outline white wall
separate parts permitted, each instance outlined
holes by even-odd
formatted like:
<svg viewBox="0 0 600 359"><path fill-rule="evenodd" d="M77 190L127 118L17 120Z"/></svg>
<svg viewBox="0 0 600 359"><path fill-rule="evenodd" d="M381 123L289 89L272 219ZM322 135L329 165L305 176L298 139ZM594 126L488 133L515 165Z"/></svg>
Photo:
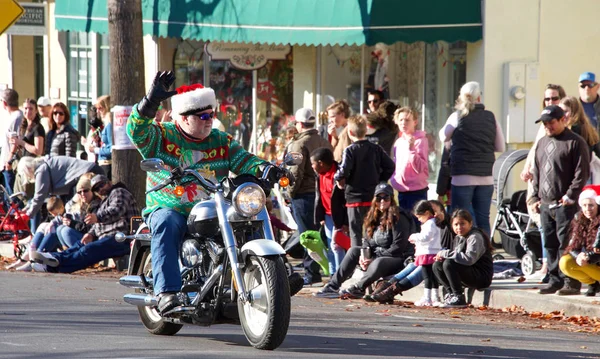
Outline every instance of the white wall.
<svg viewBox="0 0 600 359"><path fill-rule="evenodd" d="M293 103L294 111L302 107L306 107L315 109L316 72L316 47L298 46L293 46L293 79L294 83L293 98Z"/></svg>

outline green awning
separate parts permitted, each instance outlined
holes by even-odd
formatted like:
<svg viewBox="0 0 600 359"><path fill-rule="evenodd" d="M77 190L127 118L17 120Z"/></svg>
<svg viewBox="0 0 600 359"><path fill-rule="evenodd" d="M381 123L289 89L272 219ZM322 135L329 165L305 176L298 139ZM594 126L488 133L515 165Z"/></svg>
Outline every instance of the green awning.
<svg viewBox="0 0 600 359"><path fill-rule="evenodd" d="M425 41L476 41L482 38L481 0L430 0L426 1L374 0L152 0L142 0L143 32L155 36L210 41L239 42L299 45L326 45L365 44ZM106 0L57 0L55 10L56 28L61 31L108 32Z"/></svg>

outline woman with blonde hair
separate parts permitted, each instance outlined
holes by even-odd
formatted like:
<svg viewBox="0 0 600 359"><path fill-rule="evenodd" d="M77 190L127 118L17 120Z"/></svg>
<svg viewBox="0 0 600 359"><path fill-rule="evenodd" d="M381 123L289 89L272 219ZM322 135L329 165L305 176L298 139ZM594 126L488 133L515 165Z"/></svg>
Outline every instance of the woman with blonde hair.
<svg viewBox="0 0 600 359"><path fill-rule="evenodd" d="M562 99L560 102L559 106L564 110L567 121L567 126L574 132L583 137L593 153L600 158L600 138L596 130L592 125L583 108L578 98L570 96Z"/></svg>
<svg viewBox="0 0 600 359"><path fill-rule="evenodd" d="M334 150L334 158L337 162L341 162L343 150L352 143L348 135L347 128L348 119L350 115L350 108L348 104L345 100L339 100L327 107L327 114L329 121L327 129L330 138L330 142Z"/></svg>
<svg viewBox="0 0 600 359"><path fill-rule="evenodd" d="M439 135L442 142L452 141L450 149L451 193L453 209L465 209L471 212L475 220L476 226L480 228L489 236L490 230L489 216L492 196L494 188L493 183L492 169L495 158L495 152L505 152L505 140L500 126L496 120L494 114L486 109L481 100L481 94L480 85L476 82L469 82L462 86L455 107L456 111L449 117L445 125L440 131Z"/></svg>
<svg viewBox="0 0 600 359"><path fill-rule="evenodd" d="M112 177L112 147L113 143L112 134L112 118L110 110L110 96L104 95L98 98L94 106L96 109L99 116L102 121L100 136L100 142L99 144L93 141L88 144L88 148L89 152L93 152L97 157L97 162L104 171L110 180Z"/></svg>

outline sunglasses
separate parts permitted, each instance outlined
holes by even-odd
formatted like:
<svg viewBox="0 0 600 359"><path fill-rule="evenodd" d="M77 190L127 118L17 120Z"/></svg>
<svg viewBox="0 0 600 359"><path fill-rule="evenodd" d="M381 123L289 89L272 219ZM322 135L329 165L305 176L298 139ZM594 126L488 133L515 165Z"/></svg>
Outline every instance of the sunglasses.
<svg viewBox="0 0 600 359"><path fill-rule="evenodd" d="M54 115L64 116L65 114L64 112L60 112L57 111L53 112L53 116Z"/></svg>
<svg viewBox="0 0 600 359"><path fill-rule="evenodd" d="M378 100L368 100L368 103L377 103L380 101Z"/></svg>
<svg viewBox="0 0 600 359"><path fill-rule="evenodd" d="M554 97L546 97L545 96L544 101L548 102L549 101L557 101L561 98L557 96L552 96Z"/></svg>
<svg viewBox="0 0 600 359"><path fill-rule="evenodd" d="M105 186L107 182L100 182L96 184L92 189L92 191L97 192L97 191Z"/></svg>
<svg viewBox="0 0 600 359"><path fill-rule="evenodd" d="M390 196L385 195L383 196L376 196L376 202L384 201L388 201L390 200Z"/></svg>
<svg viewBox="0 0 600 359"><path fill-rule="evenodd" d="M90 189L84 189L76 192L79 194L82 194L90 192Z"/></svg>
<svg viewBox="0 0 600 359"><path fill-rule="evenodd" d="M193 116L195 116L199 118L199 119L203 121L207 121L213 119L215 115L214 111L209 113L201 113L193 114Z"/></svg>
<svg viewBox="0 0 600 359"><path fill-rule="evenodd" d="M591 89L592 88L596 86L598 84L596 83L589 83L585 84L580 84L580 88L585 89L583 88L587 88L586 87Z"/></svg>

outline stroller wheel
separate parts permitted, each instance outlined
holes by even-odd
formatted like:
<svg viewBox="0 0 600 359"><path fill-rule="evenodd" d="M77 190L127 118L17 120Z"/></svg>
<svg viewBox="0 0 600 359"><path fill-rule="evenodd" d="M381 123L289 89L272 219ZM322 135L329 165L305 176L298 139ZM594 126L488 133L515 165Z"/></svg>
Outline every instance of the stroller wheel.
<svg viewBox="0 0 600 359"><path fill-rule="evenodd" d="M27 249L25 245L21 244L20 244L14 249L13 253L16 259L17 258L18 260L22 260L25 253L26 253Z"/></svg>
<svg viewBox="0 0 600 359"><path fill-rule="evenodd" d="M531 251L527 251L527 253L525 253L521 259L521 269L524 275L527 276L531 275L531 274L535 273L536 269L536 261L537 259L535 255Z"/></svg>
<svg viewBox="0 0 600 359"><path fill-rule="evenodd" d="M493 257L493 261L502 260L506 259L505 258L503 255L499 254L495 254Z"/></svg>

